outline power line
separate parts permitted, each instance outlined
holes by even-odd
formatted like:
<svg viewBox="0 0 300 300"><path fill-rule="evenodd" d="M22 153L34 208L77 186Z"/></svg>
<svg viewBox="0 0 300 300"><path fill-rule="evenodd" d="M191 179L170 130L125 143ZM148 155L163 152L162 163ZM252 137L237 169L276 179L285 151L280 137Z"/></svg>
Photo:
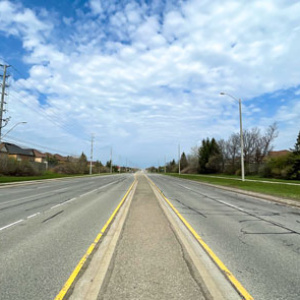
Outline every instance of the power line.
<svg viewBox="0 0 300 300"><path fill-rule="evenodd" d="M74 127L67 124L61 120L58 121L57 116L56 114L56 118L53 117L43 109L34 107L35 106L30 106L21 98L16 94L18 96L14 99L21 101L24 105L33 110L39 114L41 113L51 122L55 125L68 132L69 134L74 135L73 131L72 133L72 127ZM11 66L20 76L21 79L25 78L24 74L23 74L17 69L13 66ZM28 88L19 80L17 81L18 85L21 85L27 92ZM86 138L80 140L83 140L88 143L89 139L86 135ZM15 94L16 93L19 91L14 90L13 86L12 89ZM79 126L77 123L76 126ZM79 137L77 136L76 136L77 138Z"/></svg>
<svg viewBox="0 0 300 300"><path fill-rule="evenodd" d="M41 114L49 121L53 124L62 129L68 133L74 136L74 133L70 130L72 130L72 127L63 122L59 121L52 116L48 114L45 110L39 109L34 106L30 105L28 105L28 103L20 98L19 99L19 95L14 96L15 92L16 91L10 91L14 93L9 95L15 100L22 102L25 106L34 111L38 114L41 115ZM83 139L84 141L88 141L87 139ZM77 138L79 137L77 136L76 136Z"/></svg>
<svg viewBox="0 0 300 300"><path fill-rule="evenodd" d="M71 156L75 154L71 154L65 151L60 150L48 147L43 146L30 141L25 141L21 139L13 137L12 138L9 134L6 138L6 140L11 140L15 142L17 142L24 146L29 148L33 147L37 147L37 148L46 150L47 153L49 151L57 153L62 153L62 154Z"/></svg>

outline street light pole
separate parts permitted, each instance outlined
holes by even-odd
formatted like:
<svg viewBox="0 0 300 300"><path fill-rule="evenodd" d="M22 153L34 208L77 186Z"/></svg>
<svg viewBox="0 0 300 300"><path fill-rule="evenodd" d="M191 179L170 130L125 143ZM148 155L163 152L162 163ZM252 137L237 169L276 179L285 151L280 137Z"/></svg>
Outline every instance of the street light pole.
<svg viewBox="0 0 300 300"><path fill-rule="evenodd" d="M178 171L179 175L181 174L181 170L180 159L181 158L180 155L180 144L179 142L178 149L178 165L179 173Z"/></svg>
<svg viewBox="0 0 300 300"><path fill-rule="evenodd" d="M18 125L21 124L25 124L28 122L19 122L17 123L10 129L2 136L0 136L0 142L1 144L1 140L10 132Z"/></svg>
<svg viewBox="0 0 300 300"><path fill-rule="evenodd" d="M241 100L240 98L238 99L227 93L223 92L221 92L220 95L226 95L239 102L239 109L240 127L240 131L241 149L241 171L242 181L245 181L245 177L244 162L244 148L243 137L242 120L242 115Z"/></svg>

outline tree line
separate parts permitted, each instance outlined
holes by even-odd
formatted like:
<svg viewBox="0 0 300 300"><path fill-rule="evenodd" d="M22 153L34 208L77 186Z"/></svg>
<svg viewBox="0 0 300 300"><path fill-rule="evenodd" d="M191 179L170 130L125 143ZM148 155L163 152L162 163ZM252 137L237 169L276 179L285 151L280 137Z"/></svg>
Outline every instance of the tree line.
<svg viewBox="0 0 300 300"><path fill-rule="evenodd" d="M278 131L276 122L267 128L265 132L256 127L243 131L244 155L245 174L250 175L259 175L263 177L268 177L300 180L300 130L294 148L284 155L276 157L270 157L269 154L273 147L272 143L278 135ZM214 138L207 138L202 140L200 147L193 147L188 155L183 152L180 158L180 165L181 173L192 174L214 174L218 173L232 175L241 175L241 139L239 133L233 133L227 140L223 139L217 140ZM179 164L174 159L166 164L166 172L175 173L179 173ZM152 171L162 171L163 167L156 168L152 167Z"/></svg>
<svg viewBox="0 0 300 300"><path fill-rule="evenodd" d="M55 155L51 155L47 154L47 158L48 168L50 172L61 174L66 174L70 175L75 174L89 174L89 162L86 155L82 151L82 154L78 157L74 157L70 156L66 157L63 161L59 161ZM40 168L41 164L28 161L19 161L13 158L9 158L5 156L0 156L0 175L15 176L37 176L41 175L45 173L45 168ZM98 159L95 163L94 161L92 170L93 174L104 173L109 173L111 170L113 173L120 172L133 172L137 170L123 166L111 165L111 160L107 161L104 166Z"/></svg>

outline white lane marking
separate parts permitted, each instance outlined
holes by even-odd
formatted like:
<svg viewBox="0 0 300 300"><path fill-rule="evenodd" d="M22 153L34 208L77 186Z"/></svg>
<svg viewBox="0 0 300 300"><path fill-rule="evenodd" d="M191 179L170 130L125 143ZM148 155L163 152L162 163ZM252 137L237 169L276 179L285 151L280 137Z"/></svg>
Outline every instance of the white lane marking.
<svg viewBox="0 0 300 300"><path fill-rule="evenodd" d="M183 185L179 184L178 185L188 190L194 191L194 190Z"/></svg>
<svg viewBox="0 0 300 300"><path fill-rule="evenodd" d="M13 226L24 221L24 219L21 219L13 223L7 225L1 228L0 227L0 231L1 231L8 228Z"/></svg>
<svg viewBox="0 0 300 300"><path fill-rule="evenodd" d="M57 204L51 207L50 209L53 209L62 205L67 204L77 199L92 193L99 190L112 184L116 182L112 182L108 184L96 189L80 195L71 199L68 200Z"/></svg>
<svg viewBox="0 0 300 300"><path fill-rule="evenodd" d="M69 203L77 199L77 197L75 197L73 198L68 200L63 203Z"/></svg>
<svg viewBox="0 0 300 300"><path fill-rule="evenodd" d="M243 212L246 212L244 209L237 206L224 201L215 199L216 201L226 205L235 209L239 210Z"/></svg>
<svg viewBox="0 0 300 300"><path fill-rule="evenodd" d="M226 205L233 208L243 212L247 212L244 209L237 206L221 200L215 199L214 200L218 202ZM188 190L190 190L196 192L196 191L183 185L179 184L178 185Z"/></svg>
<svg viewBox="0 0 300 300"><path fill-rule="evenodd" d="M45 193L30 195L32 196L27 196L25 197L12 200L0 203L0 205L6 204L18 201L23 200L34 197L36 197L44 195L55 192L65 190L69 188L63 188L61 189L57 189L59 190L50 191Z"/></svg>
<svg viewBox="0 0 300 300"><path fill-rule="evenodd" d="M58 204L51 207L51 209L55 209L53 208L60 206L64 204L69 203L81 197L96 191L108 186L116 182L112 182L108 184L94 190L87 193L81 195L77 197L75 197L69 200ZM7 225L1 228L0 227L0 231L1 231L8 228L13 226L24 221L24 219L21 219L17 221ZM31 215L26 218L29 219L30 219L40 214L40 212L38 212L36 213Z"/></svg>
<svg viewBox="0 0 300 300"><path fill-rule="evenodd" d="M32 218L40 214L40 212L38 212L36 213L31 215L26 218L28 219Z"/></svg>
<svg viewBox="0 0 300 300"><path fill-rule="evenodd" d="M64 204L65 203L60 203L58 204L53 206L49 209L53 209L60 206Z"/></svg>

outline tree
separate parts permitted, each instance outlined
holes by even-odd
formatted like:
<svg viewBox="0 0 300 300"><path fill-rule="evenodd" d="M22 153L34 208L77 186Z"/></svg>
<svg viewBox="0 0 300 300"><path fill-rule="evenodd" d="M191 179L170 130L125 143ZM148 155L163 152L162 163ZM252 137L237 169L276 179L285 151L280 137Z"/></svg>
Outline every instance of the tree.
<svg viewBox="0 0 300 300"><path fill-rule="evenodd" d="M78 172L81 174L87 173L88 162L87 157L84 153L83 151L82 153L78 160L77 164L78 168Z"/></svg>
<svg viewBox="0 0 300 300"><path fill-rule="evenodd" d="M230 157L229 150L229 141L224 141L226 140L222 139L218 141L218 145L220 153L221 171L222 172L226 171L225 170L225 166L227 161L229 161L229 155Z"/></svg>
<svg viewBox="0 0 300 300"><path fill-rule="evenodd" d="M288 173L289 179L293 179L300 180L300 130L295 144L295 147L291 156L291 167Z"/></svg>
<svg viewBox="0 0 300 300"><path fill-rule="evenodd" d="M111 160L110 160L106 162L106 167L110 169L111 165Z"/></svg>
<svg viewBox="0 0 300 300"><path fill-rule="evenodd" d="M181 170L184 170L188 165L188 163L185 153L183 152L180 159L180 164Z"/></svg>
<svg viewBox="0 0 300 300"><path fill-rule="evenodd" d="M208 137L206 140L202 140L202 144L200 148L199 149L199 172L202 173L214 173L219 171L220 153L220 151L217 143L215 139L213 138L210 140Z"/></svg>
<svg viewBox="0 0 300 300"><path fill-rule="evenodd" d="M259 135L257 138L255 146L254 160L256 169L256 173L258 173L260 166L264 159L267 155L272 149L273 147L271 144L274 139L278 136L277 124L275 123L274 123L268 127L265 134L263 136Z"/></svg>
<svg viewBox="0 0 300 300"><path fill-rule="evenodd" d="M167 163L166 167L166 171L170 173L174 173L178 172L178 165L175 161L175 160L174 158L171 162Z"/></svg>
<svg viewBox="0 0 300 300"><path fill-rule="evenodd" d="M48 167L50 168L54 167L58 165L58 159L53 155L47 153L46 158L48 163Z"/></svg>
<svg viewBox="0 0 300 300"><path fill-rule="evenodd" d="M230 137L228 141L228 153L230 161L231 161L230 166L227 167L226 172L230 173L228 174L233 174L236 172L237 166L237 158L240 153L240 134L238 133L233 133Z"/></svg>
<svg viewBox="0 0 300 300"><path fill-rule="evenodd" d="M300 132L299 130L298 136L296 141L295 146L293 150L293 153L297 155L300 155Z"/></svg>

